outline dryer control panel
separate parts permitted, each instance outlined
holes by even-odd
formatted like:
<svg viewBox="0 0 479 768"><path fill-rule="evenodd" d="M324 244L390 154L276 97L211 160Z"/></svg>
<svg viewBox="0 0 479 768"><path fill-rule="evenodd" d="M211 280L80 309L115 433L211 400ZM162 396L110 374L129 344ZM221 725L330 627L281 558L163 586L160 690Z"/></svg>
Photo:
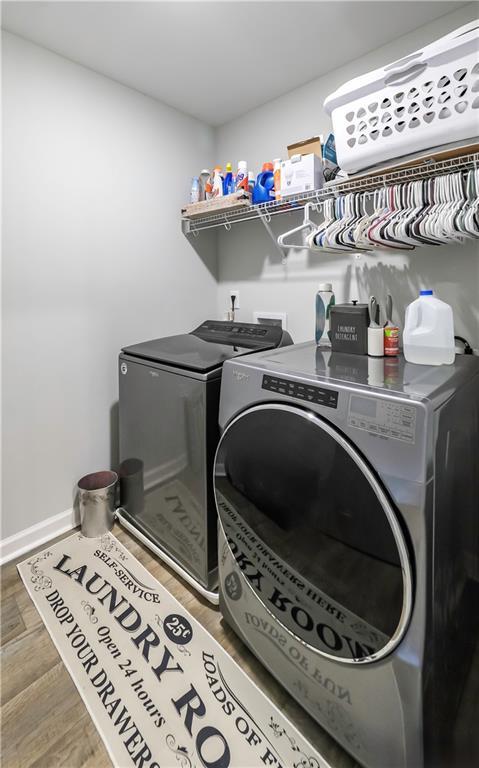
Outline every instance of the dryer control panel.
<svg viewBox="0 0 479 768"><path fill-rule="evenodd" d="M262 381L262 389L277 393L309 402L332 408L337 408L338 400L338 392L317 386L299 382L284 379L269 375L264 375Z"/></svg>
<svg viewBox="0 0 479 768"><path fill-rule="evenodd" d="M416 427L416 408L412 405L406 405L399 402L378 400L373 398L353 395L350 401L348 424L353 427L387 437L414 444Z"/></svg>

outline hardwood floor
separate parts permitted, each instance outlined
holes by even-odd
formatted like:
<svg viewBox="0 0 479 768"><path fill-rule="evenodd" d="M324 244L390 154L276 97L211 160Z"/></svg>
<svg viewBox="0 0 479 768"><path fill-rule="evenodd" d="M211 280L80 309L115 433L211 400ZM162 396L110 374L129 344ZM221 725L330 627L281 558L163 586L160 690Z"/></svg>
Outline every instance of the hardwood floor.
<svg viewBox="0 0 479 768"><path fill-rule="evenodd" d="M1 568L1 659L2 669L0 698L1 726L1 766L5 768L110 768L111 761L78 693L17 573L15 560ZM298 706L222 620L219 611L197 596L193 590L118 524L112 531L132 553L191 613L241 665L244 670L322 753L334 768L356 768L357 763ZM473 765L469 758L477 748L477 725L474 719L479 707L479 653L476 654L475 662L463 696L463 714L458 717L458 754L463 756L453 763L458 768ZM26 559L24 554L18 561Z"/></svg>

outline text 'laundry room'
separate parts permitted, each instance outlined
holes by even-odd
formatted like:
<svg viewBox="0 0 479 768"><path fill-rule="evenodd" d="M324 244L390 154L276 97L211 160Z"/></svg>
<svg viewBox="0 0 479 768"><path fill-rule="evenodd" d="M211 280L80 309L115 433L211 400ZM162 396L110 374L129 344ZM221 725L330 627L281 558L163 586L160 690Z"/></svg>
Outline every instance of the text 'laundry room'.
<svg viewBox="0 0 479 768"><path fill-rule="evenodd" d="M2 385L0 726L2 767L16 768L475 768L479 763L477 704L479 697L479 27L477 4L460 0L110 0L2 0Z"/></svg>

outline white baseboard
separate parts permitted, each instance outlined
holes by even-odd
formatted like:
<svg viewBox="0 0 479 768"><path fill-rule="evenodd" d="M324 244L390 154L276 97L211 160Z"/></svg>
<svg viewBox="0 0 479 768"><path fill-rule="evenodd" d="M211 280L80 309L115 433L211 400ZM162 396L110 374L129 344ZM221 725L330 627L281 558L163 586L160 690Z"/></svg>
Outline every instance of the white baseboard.
<svg viewBox="0 0 479 768"><path fill-rule="evenodd" d="M0 565L10 561L54 538L78 526L81 522L75 517L74 510L71 508L0 541ZM145 472L145 490L150 490L156 486L161 485L178 475L186 466L188 462L187 454L182 454L177 457L157 467Z"/></svg>
<svg viewBox="0 0 479 768"><path fill-rule="evenodd" d="M72 508L53 516L20 532L0 541L0 566L14 559L48 541L76 527L79 523Z"/></svg>

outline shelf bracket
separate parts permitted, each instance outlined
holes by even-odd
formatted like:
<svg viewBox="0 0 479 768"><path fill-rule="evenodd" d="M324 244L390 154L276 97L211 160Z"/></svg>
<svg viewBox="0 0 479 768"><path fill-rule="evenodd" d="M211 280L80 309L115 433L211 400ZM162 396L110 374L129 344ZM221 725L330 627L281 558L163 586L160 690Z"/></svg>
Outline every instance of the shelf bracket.
<svg viewBox="0 0 479 768"><path fill-rule="evenodd" d="M273 242L277 250L281 256L281 262L284 266L287 262L287 253L285 249L278 245L277 238L272 230L270 226L271 216L267 211L260 208L258 208L258 215L262 222L266 230Z"/></svg>

